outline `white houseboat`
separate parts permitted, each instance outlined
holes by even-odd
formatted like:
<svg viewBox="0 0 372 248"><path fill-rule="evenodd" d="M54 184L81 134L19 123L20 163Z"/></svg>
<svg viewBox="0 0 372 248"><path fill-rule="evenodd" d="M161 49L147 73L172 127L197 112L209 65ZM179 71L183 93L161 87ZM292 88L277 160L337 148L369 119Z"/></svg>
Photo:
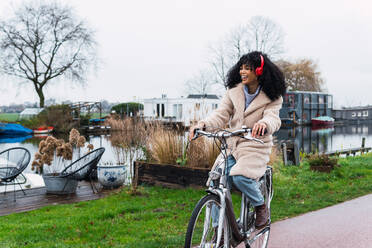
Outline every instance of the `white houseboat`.
<svg viewBox="0 0 372 248"><path fill-rule="evenodd" d="M193 94L186 97L174 98L168 98L165 94L160 98L144 99L144 117L147 119L159 120L164 122L168 122L181 123L185 126L189 126L194 121L200 120L204 118L215 109L217 108L220 100L219 96L213 95L201 95Z"/></svg>

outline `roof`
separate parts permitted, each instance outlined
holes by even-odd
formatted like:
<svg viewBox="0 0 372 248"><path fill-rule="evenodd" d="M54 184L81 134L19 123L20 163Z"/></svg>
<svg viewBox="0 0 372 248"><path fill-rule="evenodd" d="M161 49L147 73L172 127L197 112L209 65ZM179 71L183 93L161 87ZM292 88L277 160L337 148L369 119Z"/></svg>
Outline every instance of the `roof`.
<svg viewBox="0 0 372 248"><path fill-rule="evenodd" d="M368 106L361 106L347 107L343 107L336 109L332 109L335 111L340 111L351 110L349 111L358 110L372 110L372 106L370 105L366 105Z"/></svg>
<svg viewBox="0 0 372 248"><path fill-rule="evenodd" d="M187 96L187 98L200 99L202 98L207 99L219 99L216 95L200 94L191 94Z"/></svg>
<svg viewBox="0 0 372 248"><path fill-rule="evenodd" d="M20 114L21 115L35 115L39 114L43 109L44 111L44 108L27 108L23 110Z"/></svg>
<svg viewBox="0 0 372 248"><path fill-rule="evenodd" d="M322 92L306 91L288 91L285 93L290 94L312 94L327 95L332 95L326 92Z"/></svg>

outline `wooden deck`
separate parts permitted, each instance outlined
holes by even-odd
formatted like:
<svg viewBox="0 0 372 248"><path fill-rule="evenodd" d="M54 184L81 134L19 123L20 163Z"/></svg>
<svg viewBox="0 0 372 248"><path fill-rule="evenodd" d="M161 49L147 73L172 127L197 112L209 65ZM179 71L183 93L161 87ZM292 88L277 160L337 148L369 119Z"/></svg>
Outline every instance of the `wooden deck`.
<svg viewBox="0 0 372 248"><path fill-rule="evenodd" d="M9 214L19 212L24 212L40 208L44 206L51 205L55 205L64 204L97 199L101 198L107 195L110 191L103 190L98 193L93 193L92 189L89 182L79 182L77 190L75 194L63 195L56 195L46 194L46 191L45 187L32 189L25 189L26 195L24 195L22 191L16 191L16 202L14 202L13 186L9 186L9 192L7 192L5 196L4 193L0 193L0 216L8 215Z"/></svg>

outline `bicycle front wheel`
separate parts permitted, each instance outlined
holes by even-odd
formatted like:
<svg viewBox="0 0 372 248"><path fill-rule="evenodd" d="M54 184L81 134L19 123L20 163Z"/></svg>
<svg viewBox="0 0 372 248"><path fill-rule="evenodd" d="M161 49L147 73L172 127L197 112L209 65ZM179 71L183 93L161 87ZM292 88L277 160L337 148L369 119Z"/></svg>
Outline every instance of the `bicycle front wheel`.
<svg viewBox="0 0 372 248"><path fill-rule="evenodd" d="M268 245L269 237L270 233L271 219L271 207L270 205L273 194L272 191L272 175L270 170L270 173L267 178L266 182L262 183L260 187L265 199L265 203L268 208L269 214L269 222L264 228L259 230L255 230L251 236L254 238L249 241L250 245L246 247L255 248L266 248Z"/></svg>
<svg viewBox="0 0 372 248"><path fill-rule="evenodd" d="M251 242L250 246L246 246L252 248L267 248L270 232L270 225L269 225L261 230L255 231L255 236Z"/></svg>
<svg viewBox="0 0 372 248"><path fill-rule="evenodd" d="M216 211L218 214L221 207L219 198L215 195L205 195L197 204L193 212L188 225L185 242L185 248L207 248L216 247L217 235L217 226L213 223L218 223L218 219L216 220L211 217L217 218ZM225 216L224 224L222 230L222 240L218 247L224 247L224 243L229 246L229 241L231 236L226 217Z"/></svg>

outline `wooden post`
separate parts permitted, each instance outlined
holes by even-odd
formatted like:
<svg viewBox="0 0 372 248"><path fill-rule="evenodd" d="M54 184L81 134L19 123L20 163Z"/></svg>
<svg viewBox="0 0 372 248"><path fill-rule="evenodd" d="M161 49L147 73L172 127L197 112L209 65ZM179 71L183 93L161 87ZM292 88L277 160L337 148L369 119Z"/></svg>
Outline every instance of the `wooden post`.
<svg viewBox="0 0 372 248"><path fill-rule="evenodd" d="M287 157L287 147L286 143L282 143L283 160L284 165L287 165L288 164Z"/></svg>
<svg viewBox="0 0 372 248"><path fill-rule="evenodd" d="M299 148L297 144L298 143L294 143L294 149L293 147L294 157L294 163L295 165L299 165L300 163Z"/></svg>

